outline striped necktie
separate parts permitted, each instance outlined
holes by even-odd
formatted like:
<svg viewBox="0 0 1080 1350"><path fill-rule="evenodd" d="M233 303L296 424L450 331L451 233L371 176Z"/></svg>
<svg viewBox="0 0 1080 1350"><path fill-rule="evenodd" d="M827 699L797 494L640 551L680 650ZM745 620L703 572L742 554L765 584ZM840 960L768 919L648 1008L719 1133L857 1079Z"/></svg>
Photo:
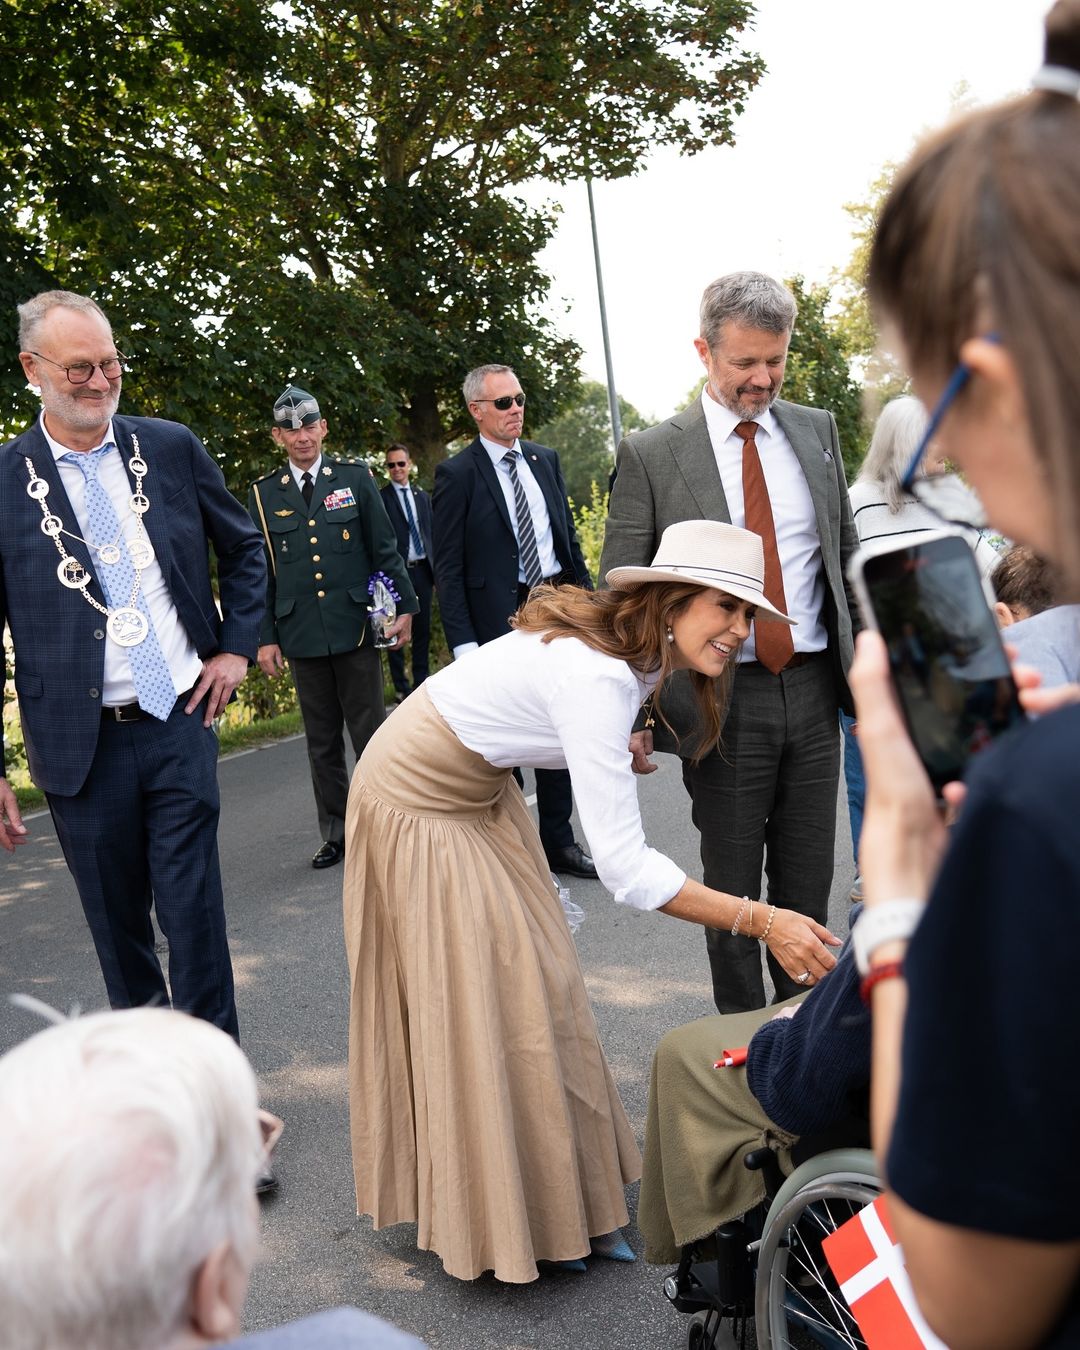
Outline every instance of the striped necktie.
<svg viewBox="0 0 1080 1350"><path fill-rule="evenodd" d="M518 473L516 452L510 451L503 456L503 460L508 466L513 489L520 557L526 583L531 588L543 582L543 574L539 558L535 530L529 505Z"/></svg>
<svg viewBox="0 0 1080 1350"><path fill-rule="evenodd" d="M407 521L410 539L414 553L417 559L425 558L425 551L411 503L411 494L407 488L399 488L399 494Z"/></svg>

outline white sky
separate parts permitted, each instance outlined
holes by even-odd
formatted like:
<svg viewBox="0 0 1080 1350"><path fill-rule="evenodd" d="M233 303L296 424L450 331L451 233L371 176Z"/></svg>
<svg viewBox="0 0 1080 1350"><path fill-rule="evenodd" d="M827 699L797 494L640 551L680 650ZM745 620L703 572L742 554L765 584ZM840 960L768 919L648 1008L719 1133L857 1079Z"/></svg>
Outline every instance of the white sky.
<svg viewBox="0 0 1080 1350"><path fill-rule="evenodd" d="M1041 60L1042 20L1051 0L789 0L758 0L756 28L744 35L744 46L763 55L768 69L736 125L736 144L689 158L658 152L634 178L594 185L615 376L619 393L649 417L663 418L671 412L702 372L691 342L697 331L697 307L704 284L727 271L750 268L784 276L800 273L810 282L828 282L833 268L846 264L852 250L851 223L843 203L867 199L869 186L887 160L902 161L919 135L947 119L954 89L966 81L971 98L984 103L1025 89ZM585 185L578 183L557 192L538 184L526 194L531 202L554 198L564 207L557 234L539 260L554 281L550 311L560 330L574 337L583 348L586 375L604 381L604 362Z"/></svg>

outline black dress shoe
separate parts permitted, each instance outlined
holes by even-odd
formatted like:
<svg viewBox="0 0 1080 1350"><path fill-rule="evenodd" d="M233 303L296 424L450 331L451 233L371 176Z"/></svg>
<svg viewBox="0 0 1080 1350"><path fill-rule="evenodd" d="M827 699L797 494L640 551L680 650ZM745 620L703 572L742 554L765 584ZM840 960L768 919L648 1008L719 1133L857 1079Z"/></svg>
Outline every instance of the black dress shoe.
<svg viewBox="0 0 1080 1350"><path fill-rule="evenodd" d="M340 842L327 841L321 846L312 859L312 868L321 869L335 865L343 859L345 852L344 843Z"/></svg>
<svg viewBox="0 0 1080 1350"><path fill-rule="evenodd" d="M584 851L579 843L575 842L566 848L545 851L548 862L553 872L564 873L588 879L599 879L591 857Z"/></svg>
<svg viewBox="0 0 1080 1350"><path fill-rule="evenodd" d="M280 1182L267 1161L256 1178L255 1191L257 1196L265 1196L277 1190Z"/></svg>

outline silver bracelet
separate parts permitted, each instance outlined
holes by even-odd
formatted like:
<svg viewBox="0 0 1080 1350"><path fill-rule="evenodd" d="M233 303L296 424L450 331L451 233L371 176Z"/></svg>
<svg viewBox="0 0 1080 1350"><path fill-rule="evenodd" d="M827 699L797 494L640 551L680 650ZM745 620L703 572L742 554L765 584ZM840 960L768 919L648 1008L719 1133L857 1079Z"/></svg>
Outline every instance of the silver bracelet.
<svg viewBox="0 0 1080 1350"><path fill-rule="evenodd" d="M731 936L738 936L743 915L749 902L749 896L744 896L733 925L731 929Z"/></svg>

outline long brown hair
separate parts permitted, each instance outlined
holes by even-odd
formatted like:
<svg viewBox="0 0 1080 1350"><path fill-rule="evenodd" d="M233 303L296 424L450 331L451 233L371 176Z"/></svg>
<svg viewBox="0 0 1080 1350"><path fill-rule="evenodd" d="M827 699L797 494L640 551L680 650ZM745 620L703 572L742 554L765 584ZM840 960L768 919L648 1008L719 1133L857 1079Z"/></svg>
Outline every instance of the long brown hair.
<svg viewBox="0 0 1080 1350"><path fill-rule="evenodd" d="M593 592L575 586L536 586L520 611L509 622L520 631L543 633L543 642L573 636L592 648L625 662L644 673L657 672L658 678L651 711L675 734L661 707L661 690L673 668L667 630L671 623L704 588L694 584L674 582L645 582L625 588ZM694 670L688 672L699 714L700 734L693 748L692 761L696 762L718 745L737 655L733 652L722 675L714 679Z"/></svg>
<svg viewBox="0 0 1080 1350"><path fill-rule="evenodd" d="M1080 386L1075 367L1080 337L1080 107L1076 96L1037 90L1029 95L967 116L923 145L898 176L880 215L867 281L874 303L898 325L912 367L945 378L957 361L960 347L970 337L996 331L1018 368L1025 396L1034 446L1043 463L1054 504L1054 550L1073 593L1080 591L1080 456L1074 447L1080 424ZM1047 63L1080 70L1080 0L1059 0L1045 20Z"/></svg>

